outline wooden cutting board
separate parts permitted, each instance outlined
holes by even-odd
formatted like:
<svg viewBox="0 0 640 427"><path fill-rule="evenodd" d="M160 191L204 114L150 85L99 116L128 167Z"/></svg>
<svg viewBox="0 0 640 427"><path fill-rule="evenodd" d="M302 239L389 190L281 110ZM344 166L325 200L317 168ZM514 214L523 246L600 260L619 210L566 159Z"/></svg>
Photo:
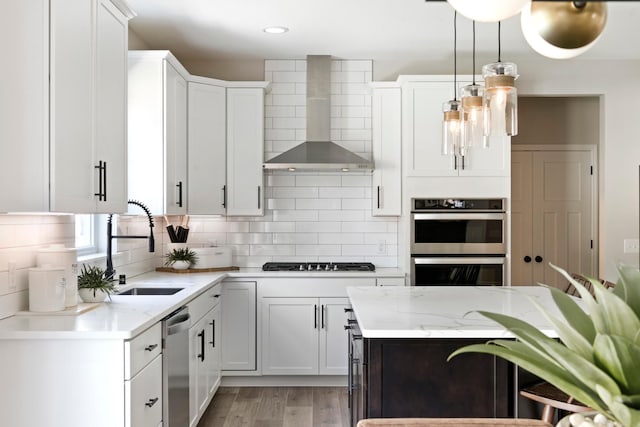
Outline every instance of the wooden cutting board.
<svg viewBox="0 0 640 427"><path fill-rule="evenodd" d="M230 266L228 267L206 268L191 268L184 270L175 269L170 267L157 267L155 271L162 272L177 273L181 274L196 273L210 272L233 271L238 271L240 267L234 266Z"/></svg>

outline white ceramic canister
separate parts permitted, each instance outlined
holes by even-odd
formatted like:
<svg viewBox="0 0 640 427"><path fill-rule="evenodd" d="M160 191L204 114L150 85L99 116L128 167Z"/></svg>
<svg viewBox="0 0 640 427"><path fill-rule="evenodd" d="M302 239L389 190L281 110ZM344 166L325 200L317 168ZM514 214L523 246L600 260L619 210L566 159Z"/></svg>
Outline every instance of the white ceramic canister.
<svg viewBox="0 0 640 427"><path fill-rule="evenodd" d="M55 267L63 267L65 271L66 286L65 297L65 307L71 307L76 306L78 302L77 281L78 272L77 253L75 248L66 248L62 245L52 245L47 248L37 250L37 266L40 267L50 266Z"/></svg>
<svg viewBox="0 0 640 427"><path fill-rule="evenodd" d="M64 267L37 267L35 268L30 268L28 272L29 280L29 310L35 312L50 312L61 311L65 309L65 290L66 286L65 271Z"/></svg>

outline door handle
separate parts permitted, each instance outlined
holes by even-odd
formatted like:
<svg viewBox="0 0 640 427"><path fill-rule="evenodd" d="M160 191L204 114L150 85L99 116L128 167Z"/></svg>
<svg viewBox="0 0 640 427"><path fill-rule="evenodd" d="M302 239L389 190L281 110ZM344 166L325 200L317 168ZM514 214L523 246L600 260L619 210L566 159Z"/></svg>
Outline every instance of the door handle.
<svg viewBox="0 0 640 427"><path fill-rule="evenodd" d="M212 327L212 340L210 343L214 349L215 347L215 320L211 320L213 321L208 324Z"/></svg>
<svg viewBox="0 0 640 427"><path fill-rule="evenodd" d="M381 205L380 196L380 190L381 192L380 186L377 186L377 207L379 210Z"/></svg>
<svg viewBox="0 0 640 427"><path fill-rule="evenodd" d="M318 321L317 323L318 318L317 314L318 310L317 304L314 304L314 329L317 329L318 325Z"/></svg>
<svg viewBox="0 0 640 427"><path fill-rule="evenodd" d="M200 337L201 345L201 353L196 356L202 361L206 360L205 359L205 333L204 329L199 333L198 332L197 336Z"/></svg>
<svg viewBox="0 0 640 427"><path fill-rule="evenodd" d="M258 186L258 203L257 208L260 209L261 209L261 186Z"/></svg>
<svg viewBox="0 0 640 427"><path fill-rule="evenodd" d="M156 397L148 400L145 404L145 406L149 407L149 408L154 406L159 400L159 399L160 398Z"/></svg>
<svg viewBox="0 0 640 427"><path fill-rule="evenodd" d="M542 262L543 260L543 258L542 257L538 255L538 256L535 257L535 261L538 263Z"/></svg>
<svg viewBox="0 0 640 427"><path fill-rule="evenodd" d="M225 199L227 198L226 191L226 185L223 185L222 190L223 196L222 207L226 209L227 200Z"/></svg>
<svg viewBox="0 0 640 427"><path fill-rule="evenodd" d="M529 263L533 260L532 259L531 257L527 255L528 256L525 256L523 260L524 260L525 263Z"/></svg>
<svg viewBox="0 0 640 427"><path fill-rule="evenodd" d="M178 189L178 199L177 203L176 203L178 207L182 207L183 206L182 197L183 199L182 193L183 195L183 182L181 181L180 180L176 186Z"/></svg>
<svg viewBox="0 0 640 427"><path fill-rule="evenodd" d="M325 304L321 305L321 329L324 329L325 327L325 314L324 316Z"/></svg>

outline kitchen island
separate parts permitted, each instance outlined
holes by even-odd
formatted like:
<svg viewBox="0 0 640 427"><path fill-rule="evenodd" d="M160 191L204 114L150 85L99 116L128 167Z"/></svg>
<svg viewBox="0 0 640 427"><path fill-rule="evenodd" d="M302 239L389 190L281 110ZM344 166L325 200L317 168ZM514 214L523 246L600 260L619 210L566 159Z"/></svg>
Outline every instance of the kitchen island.
<svg viewBox="0 0 640 427"><path fill-rule="evenodd" d="M389 289L385 288L349 288L348 293L353 310L353 318L350 331L351 395L350 395L353 420L375 417L518 417L517 403L519 374L512 364L491 355L477 353L461 354L447 363L447 357L455 350L465 345L484 342L494 338L513 338L502 327L478 314L475 310L484 310L514 316L533 324L549 336L556 337L555 333L529 299L534 299L544 306L555 310L549 291L541 286L511 288L493 287L409 287Z"/></svg>

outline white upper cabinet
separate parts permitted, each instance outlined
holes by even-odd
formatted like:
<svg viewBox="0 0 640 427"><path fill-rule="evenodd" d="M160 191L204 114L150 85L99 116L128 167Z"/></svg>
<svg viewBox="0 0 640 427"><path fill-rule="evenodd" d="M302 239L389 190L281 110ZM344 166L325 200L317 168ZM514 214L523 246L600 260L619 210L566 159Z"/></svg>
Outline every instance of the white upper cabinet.
<svg viewBox="0 0 640 427"><path fill-rule="evenodd" d="M382 83L373 83L372 103L373 155L375 168L372 175L372 216L401 216L401 144L402 140L401 123L402 119L401 100L401 88L396 85L392 86Z"/></svg>
<svg viewBox="0 0 640 427"><path fill-rule="evenodd" d="M510 167L509 163L510 137L492 137L488 148L478 147L471 147L468 154L463 158L459 156L441 154L443 113L442 106L444 102L453 99L453 76L410 76L418 79L412 80L407 78L401 79L403 90L403 136L405 151L405 164L407 168L407 176L509 176ZM473 79L469 76L458 77L458 87L470 84Z"/></svg>
<svg viewBox="0 0 640 427"><path fill-rule="evenodd" d="M169 51L130 51L129 55L128 70L128 138L129 142L128 181L129 197L140 201L148 206L153 214L183 214L187 212L187 81L188 73Z"/></svg>
<svg viewBox="0 0 640 427"><path fill-rule="evenodd" d="M227 216L258 216L263 215L264 203L264 189L262 164L264 160L264 96L266 84L261 87L227 87L227 163L226 198Z"/></svg>
<svg viewBox="0 0 640 427"><path fill-rule="evenodd" d="M11 42L5 45L5 57L11 66L5 67L0 85L0 126L3 130L3 140L0 144L0 155L7 160L0 170L0 177L11 189L0 194L0 211L46 211L88 213L99 212L121 212L126 210L126 64L128 20L133 14L122 0L97 0L73 3L61 0L10 2L6 4L0 22L0 35Z"/></svg>
<svg viewBox="0 0 640 427"><path fill-rule="evenodd" d="M226 214L226 89L223 83L215 80L196 77L197 81L190 80L188 86L188 213L196 215L201 214L216 214L221 215Z"/></svg>

